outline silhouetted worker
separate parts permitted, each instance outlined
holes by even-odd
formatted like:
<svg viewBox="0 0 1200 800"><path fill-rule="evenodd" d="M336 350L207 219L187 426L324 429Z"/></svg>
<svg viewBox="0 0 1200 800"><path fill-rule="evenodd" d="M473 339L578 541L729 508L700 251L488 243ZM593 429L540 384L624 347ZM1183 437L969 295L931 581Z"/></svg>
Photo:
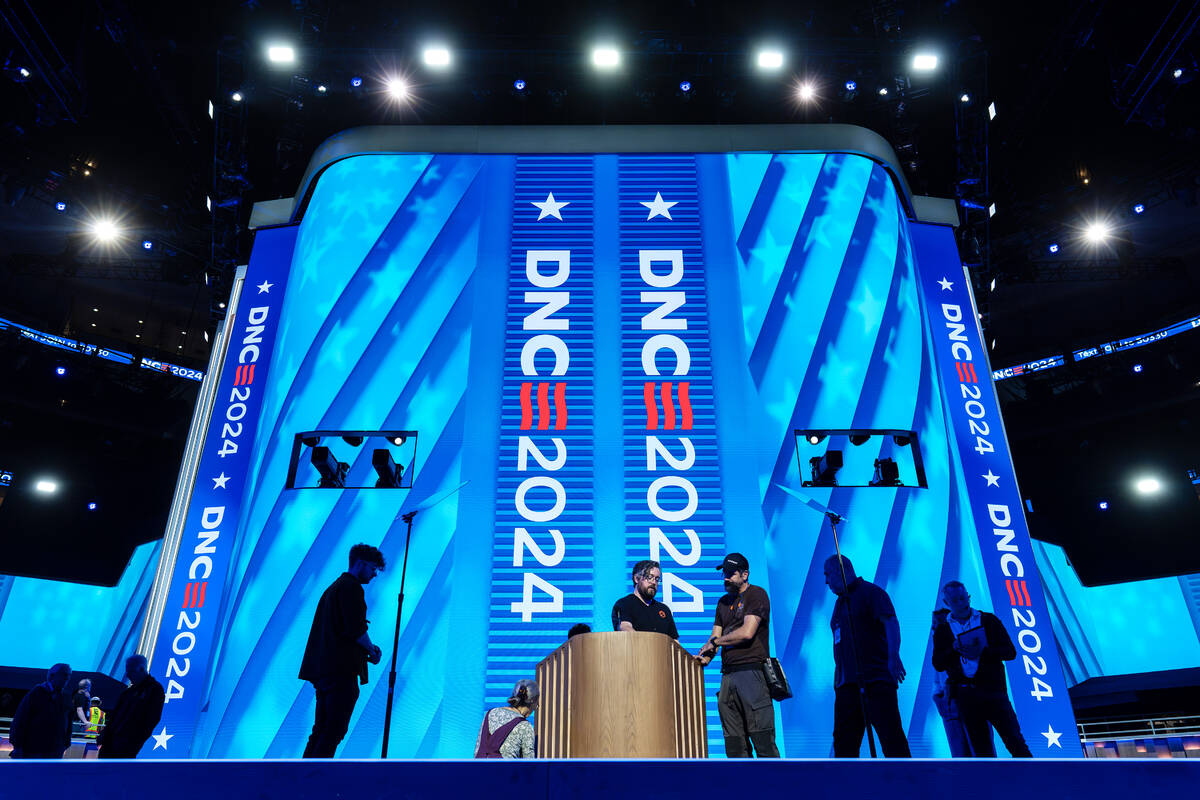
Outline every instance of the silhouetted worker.
<svg viewBox="0 0 1200 800"><path fill-rule="evenodd" d="M125 676L131 684L122 692L113 711L109 714L97 740L100 750L98 758L136 758L143 745L150 737L161 718L165 695L162 685L148 673L145 655L135 654L127 658L125 664Z"/></svg>
<svg viewBox="0 0 1200 800"><path fill-rule="evenodd" d="M70 745L70 706L64 690L71 674L71 667L63 662L49 668L46 680L32 688L18 705L10 725L9 740L13 747L10 758L42 758L59 759Z"/></svg>
<svg viewBox="0 0 1200 800"><path fill-rule="evenodd" d="M899 656L900 631L894 608L885 590L857 576L848 557L833 555L824 562L825 582L837 597L831 620L835 666L834 757L858 757L865 729L864 708L879 739L884 755L890 757L911 757L910 751L898 708L897 688L907 675Z"/></svg>
<svg viewBox="0 0 1200 800"><path fill-rule="evenodd" d="M638 561L632 571L633 591L615 602L612 611L612 622L614 631L624 630L658 632L677 640L678 633L670 607L655 599L662 574L659 562L650 560Z"/></svg>
<svg viewBox="0 0 1200 800"><path fill-rule="evenodd" d="M354 707L359 695L359 685L367 683L367 663L379 664L382 650L369 639L364 588L386 565L385 556L376 548L366 544L356 544L349 551L349 570L343 573L325 590L317 605L298 678L312 683L316 693L315 721L303 755L307 758L333 758L338 745L346 735Z"/></svg>
<svg viewBox="0 0 1200 800"><path fill-rule="evenodd" d="M71 722L86 726L90 720L91 691L92 682L88 679L83 679L78 682L77 691L73 694Z"/></svg>
<svg viewBox="0 0 1200 800"><path fill-rule="evenodd" d="M934 689L931 696L942 720L951 756L956 757L970 756L971 752L966 732L959 713L957 701L949 696L948 687L948 677L945 671L935 669L934 678ZM933 611L930 635L931 643L938 627L945 622L950 609L938 608Z"/></svg>
<svg viewBox="0 0 1200 800"><path fill-rule="evenodd" d="M769 634L770 601L765 589L749 583L749 562L741 553L729 553L717 569L723 572L726 592L717 602L712 636L695 656L703 666L709 664L720 647L722 677L718 695L718 706L727 756L731 758L751 757L751 745L757 757L779 758L779 752L775 740L774 707L763 669L770 653Z"/></svg>
<svg viewBox="0 0 1200 800"><path fill-rule="evenodd" d="M971 608L969 595L961 581L950 581L943 587L943 598L951 612L934 633L933 667L947 672L949 694L956 702L974 757L995 757L995 750L989 725L997 732L1013 757L1032 757L1009 699L1003 662L1016 658L1015 648L1007 631L995 615Z"/></svg>

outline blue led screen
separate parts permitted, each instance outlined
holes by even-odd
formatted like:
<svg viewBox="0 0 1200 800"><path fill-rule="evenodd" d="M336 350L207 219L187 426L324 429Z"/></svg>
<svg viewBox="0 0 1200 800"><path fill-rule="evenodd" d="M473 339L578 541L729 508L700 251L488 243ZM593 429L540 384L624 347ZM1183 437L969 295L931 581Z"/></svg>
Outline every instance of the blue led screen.
<svg viewBox="0 0 1200 800"><path fill-rule="evenodd" d="M834 544L825 517L778 487L801 488L794 433L798 428L917 431L929 487L809 488L811 498L846 515L841 544L862 575L887 589L898 611L908 677L898 697L915 756L949 755L931 693L929 620L945 580L964 580L979 607L997 611L1023 652L1008 670L1015 703L1036 756L1080 755L971 300L949 229L910 222L888 172L866 157L841 154L742 153L646 155L362 155L336 162L321 174L298 226L259 233L233 335L155 657L156 671L176 670L163 723L178 737L154 756L293 757L301 752L313 719L314 693L295 677L318 595L342 571L349 546L361 540L381 545L391 566L367 588L372 638L390 648L406 527L397 516L467 480L462 490L416 516L407 577L391 755L416 758L469 756L484 708L497 702L581 621L605 631L613 602L630 590L629 569L637 560L657 556L684 645L694 651L707 637L721 585L715 568L726 551L742 552L771 598L770 641L788 673L797 698L776 706L778 741L787 757L830 756L833 700L829 593L821 569ZM418 430L417 467L411 490L284 490L294 435L303 430ZM379 666L358 702L341 755L368 758L380 751L387 680ZM207 541L228 564L199 585L193 556ZM334 442L339 458L364 471L371 453ZM709 699L709 752L723 753L719 720ZM246 427L241 439L221 430L239 407ZM242 342L261 336L253 365ZM715 665L708 672L710 699L720 681ZM315 483L316 471L301 463L300 478Z"/></svg>

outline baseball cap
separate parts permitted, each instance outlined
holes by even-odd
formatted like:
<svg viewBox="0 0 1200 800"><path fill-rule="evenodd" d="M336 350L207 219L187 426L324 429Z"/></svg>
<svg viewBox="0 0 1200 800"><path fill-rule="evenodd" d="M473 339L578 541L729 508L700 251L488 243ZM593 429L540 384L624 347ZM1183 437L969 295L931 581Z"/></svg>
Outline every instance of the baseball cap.
<svg viewBox="0 0 1200 800"><path fill-rule="evenodd" d="M716 569L723 572L727 575L748 570L749 564L745 556L739 553L731 553L726 556L724 560Z"/></svg>

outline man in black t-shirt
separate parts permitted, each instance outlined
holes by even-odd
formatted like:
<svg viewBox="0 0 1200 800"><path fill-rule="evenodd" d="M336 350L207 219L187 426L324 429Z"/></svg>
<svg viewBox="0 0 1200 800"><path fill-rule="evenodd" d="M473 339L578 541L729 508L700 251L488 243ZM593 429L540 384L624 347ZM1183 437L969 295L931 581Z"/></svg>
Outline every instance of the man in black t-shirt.
<svg viewBox="0 0 1200 800"><path fill-rule="evenodd" d="M751 745L757 757L779 757L775 736L774 708L762 666L769 658L769 626L770 600L765 590L749 583L748 560L740 553L730 553L717 568L724 573L727 594L718 600L712 635L696 656L702 665L710 663L717 649L721 648L722 680L718 695L718 708L728 758L742 758L751 756Z"/></svg>
<svg viewBox="0 0 1200 800"><path fill-rule="evenodd" d="M612 622L614 631L627 630L657 632L665 634L674 639L678 640L678 632L670 608L655 599L661 578L661 568L657 561L645 560L637 563L633 568L632 577L634 588L632 593L619 599L612 608Z"/></svg>
<svg viewBox="0 0 1200 800"><path fill-rule="evenodd" d="M831 620L835 667L834 757L858 757L865 729L864 711L877 735L884 755L890 757L911 757L910 751L898 708L897 687L904 680L906 673L899 656L900 632L894 608L885 590L857 576L849 559L835 554L824 563L825 582L837 597Z"/></svg>
<svg viewBox="0 0 1200 800"><path fill-rule="evenodd" d="M359 683L367 683L367 662L379 664L382 650L369 639L364 588L386 564L383 554L373 546L358 543L349 550L349 570L341 574L325 591L318 602L298 677L312 683L316 693L315 721L303 755L307 758L333 758L338 745L345 736L359 692Z"/></svg>
<svg viewBox="0 0 1200 800"><path fill-rule="evenodd" d="M78 730L82 731L90 722L89 718L91 703L91 696L90 692L92 684L89 679L83 679L78 682L77 690L73 695L70 719L74 731L76 722L80 725Z"/></svg>

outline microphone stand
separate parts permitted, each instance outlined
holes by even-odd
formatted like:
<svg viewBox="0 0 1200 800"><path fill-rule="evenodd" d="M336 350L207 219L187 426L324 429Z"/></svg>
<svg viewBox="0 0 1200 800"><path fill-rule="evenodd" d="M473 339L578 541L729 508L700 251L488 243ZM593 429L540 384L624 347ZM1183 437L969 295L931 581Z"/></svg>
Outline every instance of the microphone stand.
<svg viewBox="0 0 1200 800"><path fill-rule="evenodd" d="M381 758L387 758L396 679L397 675L397 658L404 594L407 564L413 519L418 512L414 510L407 513L402 516L407 525L406 537L400 590L398 596L397 613L391 662L391 667L389 675Z"/></svg>

